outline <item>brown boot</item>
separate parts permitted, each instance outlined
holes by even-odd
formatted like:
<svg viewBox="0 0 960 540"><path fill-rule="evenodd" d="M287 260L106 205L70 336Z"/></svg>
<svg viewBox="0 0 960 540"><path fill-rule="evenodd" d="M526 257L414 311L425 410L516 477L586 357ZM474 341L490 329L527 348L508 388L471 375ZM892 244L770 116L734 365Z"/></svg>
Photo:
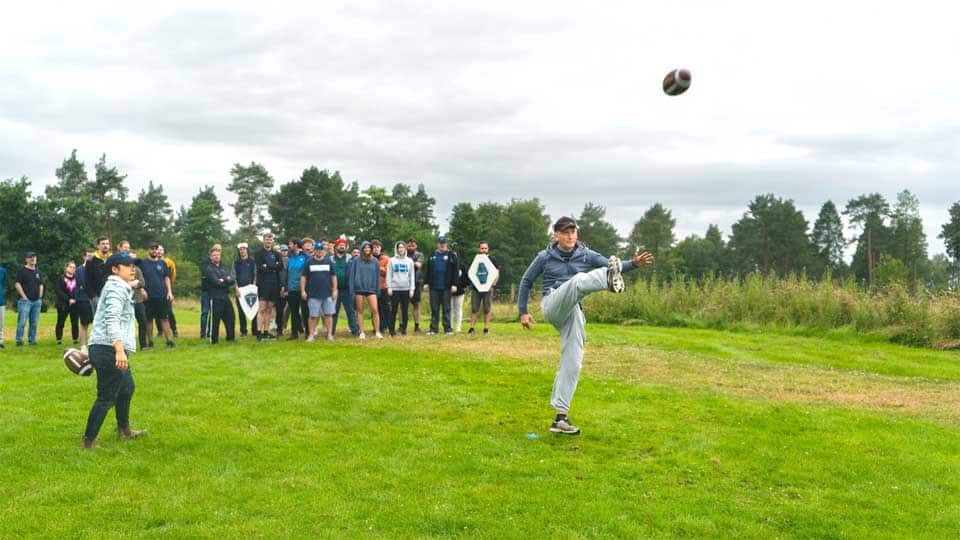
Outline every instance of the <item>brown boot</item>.
<svg viewBox="0 0 960 540"><path fill-rule="evenodd" d="M88 437L83 437L82 442L82 449L93 449L97 448L96 439L86 438Z"/></svg>
<svg viewBox="0 0 960 540"><path fill-rule="evenodd" d="M128 428L124 429L118 429L118 434L119 438L124 439L133 439L148 435L147 434L146 430L136 430Z"/></svg>

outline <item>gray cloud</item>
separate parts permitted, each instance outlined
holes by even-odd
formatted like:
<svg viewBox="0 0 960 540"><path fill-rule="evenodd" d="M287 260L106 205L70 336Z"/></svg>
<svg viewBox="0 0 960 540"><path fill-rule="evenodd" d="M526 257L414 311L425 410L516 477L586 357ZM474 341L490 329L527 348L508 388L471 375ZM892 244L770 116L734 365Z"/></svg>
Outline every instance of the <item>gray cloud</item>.
<svg viewBox="0 0 960 540"><path fill-rule="evenodd" d="M886 122L869 122L871 110L854 115L861 93L824 97L822 86L803 87L802 68L772 61L799 55L791 29L783 28L783 43L772 42L773 30L762 33L769 50L757 51L749 27L725 19L720 40L710 24L682 43L660 22L678 16L665 6L644 14L592 9L574 11L551 5L428 5L413 1L318 5L304 13L270 14L188 5L162 16L119 14L60 21L56 29L28 37L24 52L0 60L0 178L29 174L38 185L52 181L53 171L75 146L90 167L102 151L129 173L133 194L150 178L164 184L176 203L186 203L200 184L215 184L227 201L228 171L233 162L263 161L280 184L296 177L309 164L338 171L363 185L423 182L438 201L438 217L444 221L455 202L540 197L552 215L579 212L588 200L602 205L623 234L654 201L668 205L678 218L678 237L718 222L726 232L756 194L771 192L796 201L812 223L819 205L829 198L839 206L858 194L879 191L891 199L904 187L918 194L926 216L940 216L959 195L954 187L960 167L960 128L946 111L900 106L875 111ZM681 60L701 63L693 90L683 98L663 100L654 78L643 91L632 85ZM790 96L768 96L743 84L743 67L731 66L729 57L768 67L769 87L785 89ZM867 106L896 101L896 85L879 83ZM932 247L940 222L927 222ZM804 98L795 107L784 98ZM948 79L930 87L950 88ZM931 108L944 106L933 94ZM835 35L830 48L844 46Z"/></svg>

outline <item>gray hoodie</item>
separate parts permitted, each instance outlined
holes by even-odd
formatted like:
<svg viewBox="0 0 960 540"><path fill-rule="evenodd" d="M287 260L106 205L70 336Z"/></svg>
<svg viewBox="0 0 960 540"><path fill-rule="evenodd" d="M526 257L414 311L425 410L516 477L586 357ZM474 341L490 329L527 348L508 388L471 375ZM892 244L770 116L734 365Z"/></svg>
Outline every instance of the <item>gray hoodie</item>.
<svg viewBox="0 0 960 540"><path fill-rule="evenodd" d="M360 293L370 294L379 292L380 278L380 268L378 259L371 256L370 261L364 262L362 255L363 247L371 243L364 241L360 247L361 255L351 259L348 268L349 290L351 296Z"/></svg>
<svg viewBox="0 0 960 540"><path fill-rule="evenodd" d="M387 265L387 282L388 292L408 292L411 297L413 296L416 286L414 279L414 264L412 259L405 255L405 251L406 247L404 242L397 242L395 245L395 256L390 259ZM404 247L404 255L400 257L399 252L400 246Z"/></svg>
<svg viewBox="0 0 960 540"><path fill-rule="evenodd" d="M542 291L545 295L549 290L557 288L576 274L588 272L596 268L606 267L608 262L606 258L578 242L571 253L565 253L560 250L555 242L539 253L522 276L518 296L518 308L521 315L528 313L527 306L530 290L536 278L542 274ZM634 268L632 260L622 261L622 271L626 272Z"/></svg>

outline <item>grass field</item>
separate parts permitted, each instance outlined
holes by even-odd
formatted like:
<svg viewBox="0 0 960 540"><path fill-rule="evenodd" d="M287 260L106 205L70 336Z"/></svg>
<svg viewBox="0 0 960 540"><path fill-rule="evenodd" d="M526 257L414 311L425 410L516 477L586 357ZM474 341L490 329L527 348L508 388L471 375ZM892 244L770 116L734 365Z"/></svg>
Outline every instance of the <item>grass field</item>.
<svg viewBox="0 0 960 540"><path fill-rule="evenodd" d="M444 535L499 537L694 537L943 538L960 536L960 357L958 353L901 347L845 334L824 338L769 334L588 324L587 357L571 417L584 431L578 438L550 435L548 400L560 342L547 323L526 334L516 324L496 323L491 336L419 337L360 342L342 336L335 344L244 341L212 347L196 338L196 312L180 313L183 337L174 351L160 349L134 355L131 363L137 386L132 412L133 426L150 430L145 440L117 441L111 412L95 452L80 450L80 438L96 381L69 374L53 341L51 316L43 316L40 346L15 348L10 311L0 361L0 532L3 537L418 537Z"/></svg>

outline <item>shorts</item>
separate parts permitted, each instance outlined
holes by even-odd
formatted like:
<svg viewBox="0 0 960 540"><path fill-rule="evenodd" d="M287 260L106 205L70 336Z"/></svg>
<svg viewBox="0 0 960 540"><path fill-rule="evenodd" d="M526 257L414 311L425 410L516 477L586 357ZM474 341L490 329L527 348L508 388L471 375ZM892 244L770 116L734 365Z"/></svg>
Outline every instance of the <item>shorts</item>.
<svg viewBox="0 0 960 540"><path fill-rule="evenodd" d="M482 301L484 314L490 313L492 306L492 291L488 291L483 293L479 292L473 288L471 296L471 313L477 313L480 307Z"/></svg>
<svg viewBox="0 0 960 540"><path fill-rule="evenodd" d="M147 316L149 320L166 320L169 318L170 304L166 298L148 298L145 302Z"/></svg>
<svg viewBox="0 0 960 540"><path fill-rule="evenodd" d="M368 297L373 296L375 297L379 296L379 292L355 292L355 296L359 296Z"/></svg>
<svg viewBox="0 0 960 540"><path fill-rule="evenodd" d="M81 325L88 325L92 323L94 316L91 303L90 301L85 301L81 300L76 303L77 314Z"/></svg>
<svg viewBox="0 0 960 540"><path fill-rule="evenodd" d="M336 302L330 297L326 297L324 298L308 298L308 306L309 316L312 318L317 318L323 315L333 315L336 311Z"/></svg>
<svg viewBox="0 0 960 540"><path fill-rule="evenodd" d="M412 295L411 302L413 304L418 304L421 302L422 284L415 286L413 297Z"/></svg>
<svg viewBox="0 0 960 540"><path fill-rule="evenodd" d="M259 301L268 301L277 304L280 300L280 288L278 284L274 283L265 283L261 285L258 285L258 295Z"/></svg>

